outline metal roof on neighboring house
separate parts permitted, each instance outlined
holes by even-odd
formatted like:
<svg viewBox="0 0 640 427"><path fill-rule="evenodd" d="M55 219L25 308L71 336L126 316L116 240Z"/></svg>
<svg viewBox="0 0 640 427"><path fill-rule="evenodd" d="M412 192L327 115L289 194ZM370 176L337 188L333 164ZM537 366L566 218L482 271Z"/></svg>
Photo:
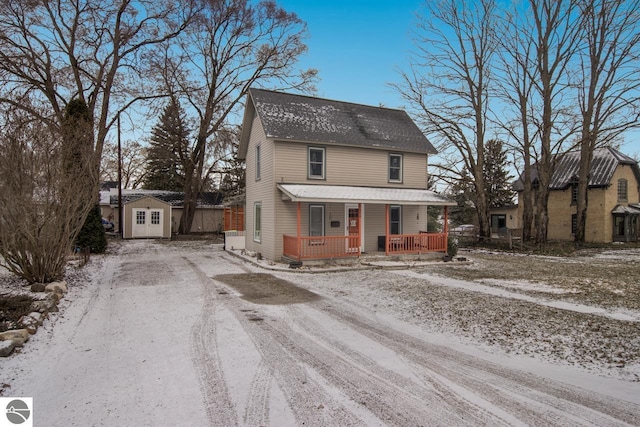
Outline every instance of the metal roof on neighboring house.
<svg viewBox="0 0 640 427"><path fill-rule="evenodd" d="M293 184L277 184L278 188L293 202L316 202L357 203L386 204L421 205L456 206L456 202L452 201L441 195L430 190L416 189L368 187L325 185Z"/></svg>
<svg viewBox="0 0 640 427"><path fill-rule="evenodd" d="M251 101L262 123L267 137L273 139L357 146L361 147L431 154L437 154L436 150L406 112L402 110L364 105L252 88L249 92L247 109Z"/></svg>
<svg viewBox="0 0 640 427"><path fill-rule="evenodd" d="M640 183L640 169L637 162L630 157L611 147L603 147L595 150L593 156L588 187L605 187L611 184L612 177L618 165L622 164L631 165L638 180ZM549 188L553 190L560 190L566 188L577 181L581 155L580 151L571 151L561 155L556 166L550 183ZM523 186L522 175L513 185L514 191L523 191ZM537 178L537 171L534 165L531 176L533 183Z"/></svg>
<svg viewBox="0 0 640 427"><path fill-rule="evenodd" d="M184 192L153 190L123 190L122 197L122 203L125 204L139 199L145 197L153 197L164 202L168 203L174 207L182 207L184 200ZM213 192L204 192L199 195L197 202L197 207L214 206L218 206L222 204L223 197L221 193ZM108 203L112 206L118 206L118 198L117 191L107 192L108 198ZM101 196L101 204L107 199Z"/></svg>

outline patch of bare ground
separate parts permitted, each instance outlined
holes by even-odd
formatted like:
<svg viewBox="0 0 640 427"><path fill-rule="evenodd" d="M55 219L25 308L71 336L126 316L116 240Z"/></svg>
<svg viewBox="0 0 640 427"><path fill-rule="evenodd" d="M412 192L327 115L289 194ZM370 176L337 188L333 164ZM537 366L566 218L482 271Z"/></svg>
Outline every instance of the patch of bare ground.
<svg viewBox="0 0 640 427"><path fill-rule="evenodd" d="M343 298L353 298L356 303L420 326L434 332L448 332L505 353L520 354L564 364L579 366L585 370L632 381L640 381L640 323L613 319L604 316L551 307L539 303L448 286L431 273L444 274L465 280L505 279L531 280L534 276L532 271L542 270L536 277L544 276L551 283L558 283L572 289L579 283L592 285L597 277L597 270L588 268L572 282L570 270L564 270L555 260L531 259L533 265L523 267L530 259L505 256L494 257L488 254L479 256L475 265L431 269L425 278L401 276L390 271L351 272L331 276L331 290ZM599 289L599 296L586 298L587 289L583 289L577 298L583 303L606 297L611 291ZM616 280L609 275L602 276L617 289L631 287L631 283ZM551 281L556 271L562 280ZM635 307L637 302L623 305L627 307ZM551 298L556 294L544 293Z"/></svg>
<svg viewBox="0 0 640 427"><path fill-rule="evenodd" d="M475 282L481 282L486 285L507 288L511 291L558 300L607 308L640 310L640 248L630 250L584 251L570 257L532 256L499 252L490 253L475 251L470 254L474 262L470 265L453 265L449 268L441 269L440 274L450 277Z"/></svg>

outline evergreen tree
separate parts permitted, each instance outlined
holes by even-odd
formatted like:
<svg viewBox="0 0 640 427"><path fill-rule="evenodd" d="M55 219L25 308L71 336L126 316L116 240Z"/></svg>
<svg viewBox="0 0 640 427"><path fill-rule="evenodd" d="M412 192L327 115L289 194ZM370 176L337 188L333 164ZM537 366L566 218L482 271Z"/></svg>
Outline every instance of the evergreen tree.
<svg viewBox="0 0 640 427"><path fill-rule="evenodd" d="M182 166L182 161L187 155L188 140L190 132L186 124L185 113L177 100L172 99L163 112L158 123L153 129L147 155L146 173L144 183L144 189L175 191L182 191L184 184L184 175Z"/></svg>
<svg viewBox="0 0 640 427"><path fill-rule="evenodd" d="M451 188L448 196L457 202L457 206L451 209L449 215L452 224L456 225L477 223L477 215L475 205L475 188L471 176L466 168L462 171L460 179L455 182Z"/></svg>
<svg viewBox="0 0 640 427"><path fill-rule="evenodd" d="M92 253L104 253L108 244L104 227L102 223L102 218L99 205L96 204L89 213L85 222L76 239L76 246L80 248L89 248Z"/></svg>
<svg viewBox="0 0 640 427"><path fill-rule="evenodd" d="M487 195L488 208L499 207L513 203L514 193L511 187L514 177L510 175L507 170L508 164L507 154L501 141L496 139L491 139L486 143L485 150L484 178Z"/></svg>
<svg viewBox="0 0 640 427"><path fill-rule="evenodd" d="M503 143L499 140L493 139L488 141L485 147L483 175L486 191L485 195L488 208L503 206L513 203L514 192L511 188L512 178L507 169L507 153L503 149ZM477 196L471 175L466 168L462 172L460 178L452 187L449 196L457 202L458 206L451 211L451 219L454 224L462 224L475 223L477 218L475 210Z"/></svg>

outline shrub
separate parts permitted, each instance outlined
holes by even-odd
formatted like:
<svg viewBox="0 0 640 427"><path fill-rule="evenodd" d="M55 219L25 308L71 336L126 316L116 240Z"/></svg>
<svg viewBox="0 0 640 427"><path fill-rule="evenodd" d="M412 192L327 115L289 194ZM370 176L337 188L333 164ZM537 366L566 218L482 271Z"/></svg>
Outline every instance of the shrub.
<svg viewBox="0 0 640 427"><path fill-rule="evenodd" d="M107 241L104 227L102 223L102 218L99 205L95 205L90 212L76 240L76 246L83 248L89 247L92 253L103 253L107 247Z"/></svg>
<svg viewBox="0 0 640 427"><path fill-rule="evenodd" d="M450 236L448 236L447 247L447 254L452 258L456 256L458 251L458 243L457 238Z"/></svg>

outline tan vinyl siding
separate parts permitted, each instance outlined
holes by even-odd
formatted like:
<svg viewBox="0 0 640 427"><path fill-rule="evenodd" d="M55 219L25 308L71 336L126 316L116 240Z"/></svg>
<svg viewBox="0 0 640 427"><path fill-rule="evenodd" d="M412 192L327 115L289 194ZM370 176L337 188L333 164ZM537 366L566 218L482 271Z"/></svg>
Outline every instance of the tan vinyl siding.
<svg viewBox="0 0 640 427"><path fill-rule="evenodd" d="M123 210L124 233L123 234L124 238L131 238L133 234L133 230L132 225L134 220L133 215L133 209L159 209L163 210L162 216L163 222L163 238L171 238L171 214L172 212L171 205L153 197L143 197L139 199L125 204Z"/></svg>
<svg viewBox="0 0 640 427"><path fill-rule="evenodd" d="M310 144L295 142L276 141L276 157L277 161L275 173L276 182L289 183L308 183L334 185L417 188L426 188L427 176L427 154L403 153L403 178L402 183L388 181L389 153L398 153L392 151L319 144ZM308 179L308 147L318 147L325 148L326 171L324 180Z"/></svg>
<svg viewBox="0 0 640 427"><path fill-rule="evenodd" d="M274 180L274 149L273 142L266 138L257 114L253 119L249 144L246 157L246 179L251 184L246 187L246 249L252 251L260 253L266 258L273 259L276 255L275 223L275 199L277 195ZM254 242L254 206L256 202L261 202L261 242ZM259 143L261 147L260 151L261 161L260 181L256 181L255 159L256 153L255 147Z"/></svg>

